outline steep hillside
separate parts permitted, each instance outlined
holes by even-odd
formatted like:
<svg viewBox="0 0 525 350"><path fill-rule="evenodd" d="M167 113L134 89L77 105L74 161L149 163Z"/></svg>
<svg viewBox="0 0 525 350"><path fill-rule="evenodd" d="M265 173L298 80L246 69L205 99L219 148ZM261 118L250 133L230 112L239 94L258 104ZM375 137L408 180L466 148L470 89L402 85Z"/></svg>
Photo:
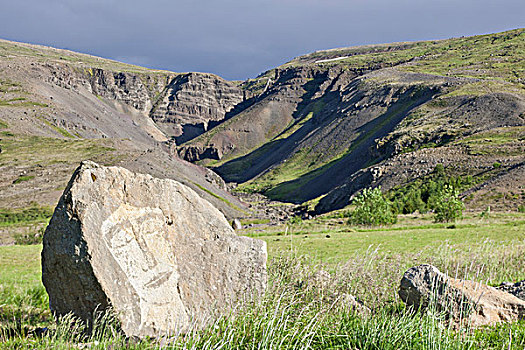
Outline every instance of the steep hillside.
<svg viewBox="0 0 525 350"><path fill-rule="evenodd" d="M471 208L491 204L497 208L516 208L519 202L525 200L524 183L519 181L525 159L523 129L525 125L525 33L523 28L502 33L436 41L378 45L322 51L299 57L252 80L244 82L240 87L254 95L246 101L247 107L219 125L178 148L179 154L187 159L211 166L226 180L241 183L238 190L260 192L274 199L298 203L315 200L318 213L344 207L352 195L363 187L381 185L386 189L405 184L432 171L436 164L443 164L448 175L473 175L477 187L468 192Z"/></svg>
<svg viewBox="0 0 525 350"><path fill-rule="evenodd" d="M72 172L81 160L90 158L105 164L118 164L140 172L147 172L157 176L174 178L188 185L212 202L229 216L243 215L244 205L227 192L223 181L211 171L172 156L170 152L175 138L190 138L185 131L195 125L207 125L225 118L228 111L244 99L243 93L236 85L211 74L191 73L180 74L143 68L82 54L40 46L0 41L0 174L0 207L23 207L33 203L41 205L54 205Z"/></svg>
<svg viewBox="0 0 525 350"><path fill-rule="evenodd" d="M436 41L375 45L320 51L300 57L245 82L230 82L209 73L175 73L144 68L64 50L0 40L0 207L23 207L31 204L50 205L55 203L69 176L80 160L89 158L104 164L119 164L134 170L177 179L189 185L231 217L246 214L246 206L229 193L223 180L237 183L236 192L263 194L271 199L294 203L307 203L319 213L345 207L355 193L365 187L381 185L386 190L401 187L432 173L438 164L444 165L446 175L463 176L474 179L462 195L470 208L516 209L525 199L525 29L518 29L502 33ZM271 213L282 218L288 215L288 208ZM210 167L212 171L191 162Z"/></svg>

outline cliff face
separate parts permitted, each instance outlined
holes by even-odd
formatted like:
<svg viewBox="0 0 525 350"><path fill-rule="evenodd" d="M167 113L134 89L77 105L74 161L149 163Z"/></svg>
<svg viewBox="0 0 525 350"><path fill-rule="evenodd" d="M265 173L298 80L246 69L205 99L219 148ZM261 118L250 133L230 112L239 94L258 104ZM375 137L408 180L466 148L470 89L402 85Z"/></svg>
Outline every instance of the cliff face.
<svg viewBox="0 0 525 350"><path fill-rule="evenodd" d="M210 124L213 125L225 119L226 115L244 99L242 90L234 84L212 74L196 73L188 73L176 76L168 84L157 99L149 114L158 126L168 134L175 137L178 144L191 139L207 131Z"/></svg>
<svg viewBox="0 0 525 350"><path fill-rule="evenodd" d="M76 70L64 64L63 66L51 66L49 82L67 89L77 90L82 87L99 98L118 102L150 116L158 128L163 131L167 138L175 138L178 144L193 138L207 131L209 127L221 122L233 108L244 100L244 95L242 90L234 84L212 74L201 73L169 74L156 73L152 74L139 74L131 72L118 72L95 68Z"/></svg>
<svg viewBox="0 0 525 350"><path fill-rule="evenodd" d="M145 74L141 75L125 72L114 72L90 68L87 70L89 81L93 94L111 100L119 101L136 109L143 112L148 112L152 106L152 101L155 97L165 86L168 81L171 77L171 75L158 76Z"/></svg>

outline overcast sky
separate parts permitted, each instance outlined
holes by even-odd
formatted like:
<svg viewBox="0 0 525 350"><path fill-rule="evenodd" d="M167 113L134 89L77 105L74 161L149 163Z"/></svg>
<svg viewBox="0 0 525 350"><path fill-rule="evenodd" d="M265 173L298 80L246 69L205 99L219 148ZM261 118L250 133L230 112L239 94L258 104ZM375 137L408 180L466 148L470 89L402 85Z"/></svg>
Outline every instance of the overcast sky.
<svg viewBox="0 0 525 350"><path fill-rule="evenodd" d="M34 0L0 0L0 38L40 44L73 50L144 66L181 72L195 71L216 73L228 79L244 79L253 77L266 70L281 64L297 56L321 49L375 43L437 39L502 31L525 26L525 0L283 0Z"/></svg>

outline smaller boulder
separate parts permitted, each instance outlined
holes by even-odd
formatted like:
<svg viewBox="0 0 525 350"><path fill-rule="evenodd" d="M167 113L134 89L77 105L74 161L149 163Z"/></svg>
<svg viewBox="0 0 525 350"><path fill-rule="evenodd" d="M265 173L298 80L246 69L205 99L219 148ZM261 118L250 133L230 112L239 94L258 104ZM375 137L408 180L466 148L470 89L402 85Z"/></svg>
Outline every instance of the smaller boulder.
<svg viewBox="0 0 525 350"><path fill-rule="evenodd" d="M232 219L231 225L234 230L237 230L242 229L242 224L240 220L238 219L234 219L233 221Z"/></svg>
<svg viewBox="0 0 525 350"><path fill-rule="evenodd" d="M406 271L401 281L399 292L400 298L410 307L417 309L433 308L439 312L444 312L450 320L457 324L467 321L473 327L492 325L497 323L514 321L525 319L525 301L507 292L477 282L452 278L442 273L435 267L431 265L419 265Z"/></svg>

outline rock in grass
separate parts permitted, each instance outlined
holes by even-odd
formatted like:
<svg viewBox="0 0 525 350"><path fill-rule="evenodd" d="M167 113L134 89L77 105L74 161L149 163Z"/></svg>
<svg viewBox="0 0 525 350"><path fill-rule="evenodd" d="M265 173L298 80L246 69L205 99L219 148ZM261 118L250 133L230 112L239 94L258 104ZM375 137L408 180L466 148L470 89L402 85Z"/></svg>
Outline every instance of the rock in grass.
<svg viewBox="0 0 525 350"><path fill-rule="evenodd" d="M223 214L189 188L173 180L154 178L148 175L136 174L120 167L103 167L91 162L83 162L73 175L60 200L44 236L42 256L43 282L49 295L51 310L59 316L70 312L89 323L95 311L113 307L127 336L162 336L188 330L192 325L203 326L218 313L229 310L235 302L261 294L266 287L266 246L263 241L237 236Z"/></svg>
<svg viewBox="0 0 525 350"><path fill-rule="evenodd" d="M231 225L234 230L238 230L242 229L242 224L240 220L238 219L234 219L233 221L232 219Z"/></svg>
<svg viewBox="0 0 525 350"><path fill-rule="evenodd" d="M434 308L437 312L444 312L452 322L469 324L475 327L489 325L493 325L497 323L514 321L525 318L525 301L511 294L477 282L452 278L442 273L435 267L431 265L422 265L411 268L405 272L400 284L399 295L407 305L416 309Z"/></svg>
<svg viewBox="0 0 525 350"><path fill-rule="evenodd" d="M499 287L498 285L497 289L504 291L513 295L519 298L520 299L525 300L525 280L522 281L514 283L502 283Z"/></svg>

